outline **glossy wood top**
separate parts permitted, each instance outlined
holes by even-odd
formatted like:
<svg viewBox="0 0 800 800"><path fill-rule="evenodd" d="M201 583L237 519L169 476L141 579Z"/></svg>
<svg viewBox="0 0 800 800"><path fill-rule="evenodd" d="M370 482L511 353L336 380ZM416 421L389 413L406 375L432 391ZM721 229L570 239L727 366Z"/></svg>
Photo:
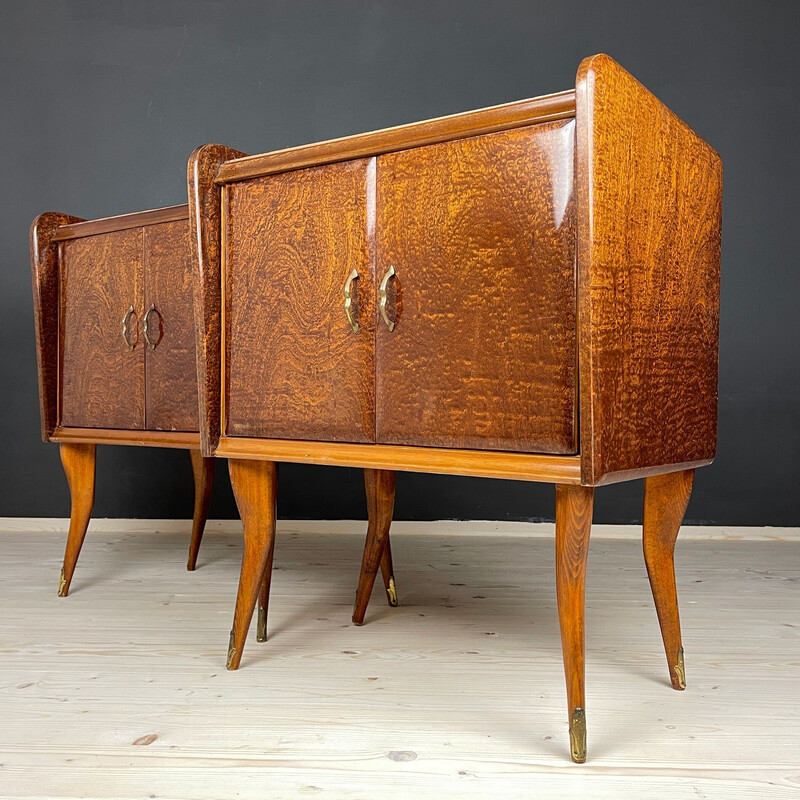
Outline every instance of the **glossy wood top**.
<svg viewBox="0 0 800 800"><path fill-rule="evenodd" d="M571 90L380 130L228 161L220 166L217 176L217 183L227 183L270 174L338 161L360 158L472 136L506 130L534 123L573 117L575 113L575 92Z"/></svg>
<svg viewBox="0 0 800 800"><path fill-rule="evenodd" d="M189 208L187 204L173 206L92 220L77 222L60 226L51 239L55 242L150 225L188 219L189 215Z"/></svg>

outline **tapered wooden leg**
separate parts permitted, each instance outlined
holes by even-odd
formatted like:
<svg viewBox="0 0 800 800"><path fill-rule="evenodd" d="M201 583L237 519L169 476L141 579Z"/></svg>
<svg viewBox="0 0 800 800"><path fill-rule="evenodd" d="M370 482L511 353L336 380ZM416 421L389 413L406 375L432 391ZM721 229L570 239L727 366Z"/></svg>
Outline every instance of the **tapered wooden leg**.
<svg viewBox="0 0 800 800"><path fill-rule="evenodd" d="M391 552L384 556L386 549L394 505L395 489L395 471L364 469L364 476L367 500L368 518L368 527L352 622L357 625L363 624L365 614L379 566L384 558L392 588L394 583L391 573ZM387 579L387 591L390 583Z"/></svg>
<svg viewBox="0 0 800 800"><path fill-rule="evenodd" d="M78 557L84 540L93 507L95 488L96 444L65 443L60 445L61 459L68 483L71 497L71 513L69 530L63 565L59 582L58 595L63 597L67 596Z"/></svg>
<svg viewBox="0 0 800 800"><path fill-rule="evenodd" d="M582 763L586 760L586 734L584 668L584 628L585 580L593 506L594 488L559 484L556 488L556 578L557 598L567 690L571 755L573 762Z"/></svg>
<svg viewBox="0 0 800 800"><path fill-rule="evenodd" d="M195 496L192 533L187 567L188 571L194 571L207 519L213 489L214 471L214 458L203 458L199 450L189 450L194 478Z"/></svg>
<svg viewBox="0 0 800 800"><path fill-rule="evenodd" d="M274 543L275 531L277 488L277 468L275 462L265 461L229 459L229 469L232 486L244 528L244 548L239 586L226 666L230 671L238 668L247 634Z"/></svg>
<svg viewBox="0 0 800 800"><path fill-rule="evenodd" d="M694 470L681 471L645 478L643 541L644 557L654 599L667 659L672 686L677 690L686 689L685 672L674 567L674 547L693 486Z"/></svg>

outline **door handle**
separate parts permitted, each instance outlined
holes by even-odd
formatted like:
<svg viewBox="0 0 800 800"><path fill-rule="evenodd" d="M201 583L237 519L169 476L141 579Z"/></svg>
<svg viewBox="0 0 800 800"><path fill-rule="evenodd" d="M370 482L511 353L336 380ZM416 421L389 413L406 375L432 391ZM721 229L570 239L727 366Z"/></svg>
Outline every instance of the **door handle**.
<svg viewBox="0 0 800 800"><path fill-rule="evenodd" d="M161 316L153 302L144 316L143 325L143 335L148 348L154 350L162 338L163 332L161 322ZM155 339L151 338L151 315L154 313L158 315L159 327L158 335Z"/></svg>
<svg viewBox="0 0 800 800"><path fill-rule="evenodd" d="M379 287L379 307L381 315L389 331L393 331L395 326L395 321L390 319L387 310L387 286L389 281L395 274L394 266L390 266L384 276Z"/></svg>
<svg viewBox="0 0 800 800"><path fill-rule="evenodd" d="M130 351L131 351L135 348L136 342L131 340L130 335L131 331L130 324L131 317L136 313L132 304L124 315L122 319L121 332L123 340Z"/></svg>
<svg viewBox="0 0 800 800"><path fill-rule="evenodd" d="M357 318L353 315L352 302L351 285L359 276L355 267L350 273L345 283L343 291L344 297L344 309L347 320L354 332L357 333L359 329L359 324Z"/></svg>

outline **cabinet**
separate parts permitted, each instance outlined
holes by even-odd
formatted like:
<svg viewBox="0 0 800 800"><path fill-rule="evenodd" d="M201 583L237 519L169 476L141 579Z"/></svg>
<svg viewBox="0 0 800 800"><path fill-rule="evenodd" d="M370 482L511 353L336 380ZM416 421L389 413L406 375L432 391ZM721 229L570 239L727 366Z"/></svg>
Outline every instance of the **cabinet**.
<svg viewBox="0 0 800 800"><path fill-rule="evenodd" d="M195 505L188 569L194 569L209 507L213 477L213 460L201 457L198 424L198 398L191 252L187 205L89 221L54 213L43 214L32 223L31 244L42 432L43 440L59 443L72 500L71 520L58 594L67 595L93 508L97 444L149 445L189 449L195 482Z"/></svg>
<svg viewBox="0 0 800 800"><path fill-rule="evenodd" d="M697 468L711 463L715 453L722 167L717 153L612 59L598 54L581 62L573 90L495 107L261 155L225 160L217 144L196 150L189 164L190 214L199 277L196 287L201 440L204 454L227 457L244 527L246 547L227 665L238 667L260 580L269 573L274 535L275 461L362 467L372 470L370 525L353 621L361 624L377 571L387 549L396 469L550 482L556 485L556 583L566 679L571 755L576 762L586 759L584 668L584 584L595 487L623 480L645 479L643 547L673 687L685 688L685 672L673 567L673 549Z"/></svg>

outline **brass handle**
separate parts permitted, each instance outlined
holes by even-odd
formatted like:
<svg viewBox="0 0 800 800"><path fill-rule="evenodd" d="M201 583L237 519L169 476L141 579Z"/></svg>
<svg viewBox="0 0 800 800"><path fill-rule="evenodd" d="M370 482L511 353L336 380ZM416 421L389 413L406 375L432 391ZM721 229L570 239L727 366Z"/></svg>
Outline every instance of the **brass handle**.
<svg viewBox="0 0 800 800"><path fill-rule="evenodd" d="M150 336L150 319L152 312L160 315L153 302L146 313L143 322L143 333L146 344L149 349L154 351L161 338L161 332L159 329L159 335L154 341Z"/></svg>
<svg viewBox="0 0 800 800"><path fill-rule="evenodd" d="M122 318L122 337L128 349L132 351L134 348L136 343L131 341L130 336L130 320L135 312L134 307L131 305Z"/></svg>
<svg viewBox="0 0 800 800"><path fill-rule="evenodd" d="M352 303L351 286L353 281L359 278L357 271L355 267L350 273L345 283L343 291L344 295L344 309L347 320L354 332L357 333L359 329L359 324L356 318L354 318L352 311Z"/></svg>
<svg viewBox="0 0 800 800"><path fill-rule="evenodd" d="M393 266L390 266L383 278L379 287L379 295L380 299L379 303L379 307L381 315L390 332L394 330L395 322L389 318L386 307L387 303L387 285L389 280L396 274Z"/></svg>

